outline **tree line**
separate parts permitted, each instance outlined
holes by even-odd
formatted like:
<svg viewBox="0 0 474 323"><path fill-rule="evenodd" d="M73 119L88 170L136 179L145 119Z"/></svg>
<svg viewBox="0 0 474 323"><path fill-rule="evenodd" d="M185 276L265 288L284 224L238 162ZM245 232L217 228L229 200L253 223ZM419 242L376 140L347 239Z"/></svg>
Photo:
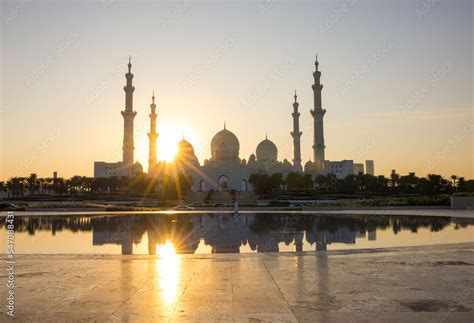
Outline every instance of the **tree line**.
<svg viewBox="0 0 474 323"><path fill-rule="evenodd" d="M6 181L0 181L0 192L6 192L8 197L24 197L26 192L30 196L40 195L61 196L72 196L97 193L116 193L123 192L133 194L161 194L168 198L173 198L181 196L192 187L193 183L192 178L183 172L178 172L174 173L167 173L160 176L151 177L144 173L139 173L132 177L103 177L95 178L83 176L73 176L67 179L61 177L57 178L48 177L44 178L40 177L34 172L27 177L12 177Z"/></svg>
<svg viewBox="0 0 474 323"><path fill-rule="evenodd" d="M266 194L276 191L305 191L313 193L330 194L378 194L382 195L395 194L410 194L425 195L448 194L460 192L474 192L474 181L453 175L448 179L436 174L430 174L425 177L417 177L414 172L402 176L394 173L388 178L382 175L376 176L367 174L351 175L339 180L334 174L312 176L311 174L289 173L286 177L280 173L268 174L252 174L248 180L257 194ZM161 194L167 198L181 197L193 186L192 178L184 172L166 172L158 176L149 176L144 173L139 173L133 177L124 177L94 178L82 176L73 176L67 179L50 177L42 178L33 173L26 177L13 177L6 181L0 181L0 192L6 192L8 197L23 197L26 192L31 196L39 195L70 196L98 193L117 193L122 192L132 194Z"/></svg>
<svg viewBox="0 0 474 323"><path fill-rule="evenodd" d="M378 194L382 195L395 194L410 194L425 195L448 194L460 192L474 192L474 180L466 181L464 177L460 177L453 175L448 179L436 174L429 174L425 177L417 177L414 172L401 176L393 172L389 178L382 175L376 176L367 174L349 175L342 179L338 179L334 174L318 175L314 177L309 174L290 173L285 177L279 173L270 175L264 174L251 174L249 181L257 194L267 194L273 191L283 190L290 191L312 191L316 193L335 194Z"/></svg>

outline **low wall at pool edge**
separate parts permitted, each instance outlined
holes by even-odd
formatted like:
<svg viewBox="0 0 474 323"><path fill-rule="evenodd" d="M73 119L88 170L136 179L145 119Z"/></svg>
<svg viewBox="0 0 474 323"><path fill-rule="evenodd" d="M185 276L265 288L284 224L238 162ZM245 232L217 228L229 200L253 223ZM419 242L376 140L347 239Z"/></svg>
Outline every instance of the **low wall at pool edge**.
<svg viewBox="0 0 474 323"><path fill-rule="evenodd" d="M452 196L451 199L451 209L458 210L474 209L474 196L464 197L456 197Z"/></svg>

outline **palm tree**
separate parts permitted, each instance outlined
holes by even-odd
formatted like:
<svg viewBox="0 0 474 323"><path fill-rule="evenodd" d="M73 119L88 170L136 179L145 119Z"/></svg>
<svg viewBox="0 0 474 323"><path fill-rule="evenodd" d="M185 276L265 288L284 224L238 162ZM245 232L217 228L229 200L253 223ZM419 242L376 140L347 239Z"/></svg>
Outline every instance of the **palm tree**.
<svg viewBox="0 0 474 323"><path fill-rule="evenodd" d="M13 177L8 180L6 185L8 190L8 197L10 197L10 192L12 197L18 197L23 194L24 184L24 178L17 177Z"/></svg>
<svg viewBox="0 0 474 323"><path fill-rule="evenodd" d="M93 178L92 180L91 189L95 192L102 192L107 191L108 185L108 179L104 177L100 177L96 178Z"/></svg>
<svg viewBox="0 0 474 323"><path fill-rule="evenodd" d="M121 189L128 190L130 185L130 178L127 176L121 176L119 180L119 189Z"/></svg>
<svg viewBox="0 0 474 323"><path fill-rule="evenodd" d="M8 198L12 197L10 195L11 193L13 198L13 189L14 185L12 181L12 177L11 179L7 181L5 185L6 187L7 192L7 196Z"/></svg>
<svg viewBox="0 0 474 323"><path fill-rule="evenodd" d="M28 189L30 193L30 195L34 195L34 192L38 190L39 185L39 181L38 177L36 173L31 173L29 177L26 180Z"/></svg>
<svg viewBox="0 0 474 323"><path fill-rule="evenodd" d="M317 185L319 189L325 188L327 181L327 180L326 176L322 175L317 175L314 181L316 185Z"/></svg>
<svg viewBox="0 0 474 323"><path fill-rule="evenodd" d="M257 194L261 194L266 193L269 185L269 179L267 175L263 174L254 173L253 175L252 173L249 179L249 182L252 186Z"/></svg>
<svg viewBox="0 0 474 323"><path fill-rule="evenodd" d="M44 179L45 183L45 187L47 188L48 194L49 195L51 195L51 191L53 187L53 183L54 179L50 177Z"/></svg>
<svg viewBox="0 0 474 323"><path fill-rule="evenodd" d="M443 179L441 175L433 174L428 174L427 178L431 186L431 189L432 193L439 194L441 191L441 189L445 180Z"/></svg>
<svg viewBox="0 0 474 323"><path fill-rule="evenodd" d="M338 181L339 190L341 193L348 194L352 194L356 192L358 187L357 176L355 175L348 175L342 180Z"/></svg>
<svg viewBox="0 0 474 323"><path fill-rule="evenodd" d="M72 194L76 194L83 189L83 178L80 176L76 175L72 177L67 181L69 187L68 187L71 193Z"/></svg>
<svg viewBox="0 0 474 323"><path fill-rule="evenodd" d="M67 187L66 182L63 178L56 178L56 179L53 183L54 190L56 195L60 195L61 196L67 191Z"/></svg>
<svg viewBox="0 0 474 323"><path fill-rule="evenodd" d="M38 192L40 192L42 196L43 195L46 187L46 179L44 178L40 178L38 179L39 187L40 191Z"/></svg>
<svg viewBox="0 0 474 323"><path fill-rule="evenodd" d="M87 177L82 177L82 182L83 190L87 192L91 192L93 184L93 178Z"/></svg>
<svg viewBox="0 0 474 323"><path fill-rule="evenodd" d="M294 190L299 188L301 180L301 175L302 174L290 172L286 177L286 186L287 186L289 190ZM251 182L250 184L255 187ZM253 177L251 176L250 176L251 178Z"/></svg>
<svg viewBox="0 0 474 323"><path fill-rule="evenodd" d="M283 174L281 173L275 173L271 175L269 179L270 182L270 186L272 190L279 190L284 184Z"/></svg>
<svg viewBox="0 0 474 323"><path fill-rule="evenodd" d="M6 183L4 181L0 181L0 192L7 192L7 190Z"/></svg>
<svg viewBox="0 0 474 323"><path fill-rule="evenodd" d="M377 178L376 183L377 189L377 193L386 193L388 189L388 185L390 181L390 180L383 175L379 175Z"/></svg>
<svg viewBox="0 0 474 323"><path fill-rule="evenodd" d="M363 192L365 189L365 185L364 176L362 172L359 172L355 177L357 183L357 187L358 191Z"/></svg>
<svg viewBox="0 0 474 323"><path fill-rule="evenodd" d="M310 190L314 188L314 182L312 178L311 174L304 174L301 179L301 188L305 190Z"/></svg>
<svg viewBox="0 0 474 323"><path fill-rule="evenodd" d="M120 188L121 184L120 179L118 177L114 176L108 178L108 184L110 191L116 191Z"/></svg>
<svg viewBox="0 0 474 323"><path fill-rule="evenodd" d="M417 185L419 179L416 176L414 172L412 172L407 175L403 176L400 177L399 182L399 190L404 193L414 193L416 185Z"/></svg>
<svg viewBox="0 0 474 323"><path fill-rule="evenodd" d="M394 172L391 173L391 178L390 183L392 187L396 187L398 185L399 181L400 175Z"/></svg>
<svg viewBox="0 0 474 323"><path fill-rule="evenodd" d="M453 188L456 188L456 182L458 179L459 178L455 175L451 175L450 179L451 178L453 182Z"/></svg>
<svg viewBox="0 0 474 323"><path fill-rule="evenodd" d="M459 177L458 179L458 183L457 187L460 192L461 190L461 192L465 190L465 178L463 177Z"/></svg>
<svg viewBox="0 0 474 323"><path fill-rule="evenodd" d="M364 174L363 177L363 182L364 190L367 194L369 192L373 193L377 191L377 179L375 176L368 174Z"/></svg>
<svg viewBox="0 0 474 323"><path fill-rule="evenodd" d="M335 189L338 182L338 180L335 174L331 173L329 173L326 177L327 186L329 190L333 190Z"/></svg>

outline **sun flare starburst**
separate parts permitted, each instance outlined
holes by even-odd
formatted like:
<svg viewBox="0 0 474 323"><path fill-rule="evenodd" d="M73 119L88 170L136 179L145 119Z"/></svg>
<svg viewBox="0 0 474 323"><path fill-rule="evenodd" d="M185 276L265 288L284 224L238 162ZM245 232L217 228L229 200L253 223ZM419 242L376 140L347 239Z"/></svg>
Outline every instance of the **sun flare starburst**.
<svg viewBox="0 0 474 323"><path fill-rule="evenodd" d="M174 245L174 244L167 240L165 244L161 244L157 246L157 254L158 254L160 258L167 259L176 257L176 251Z"/></svg>
<svg viewBox="0 0 474 323"><path fill-rule="evenodd" d="M182 126L174 125L159 125L156 152L158 161L172 162L178 152L178 142L184 138L192 143L197 142L194 134ZM147 135L144 135L140 140L137 149L138 160L144 165L147 165L149 157L149 139Z"/></svg>

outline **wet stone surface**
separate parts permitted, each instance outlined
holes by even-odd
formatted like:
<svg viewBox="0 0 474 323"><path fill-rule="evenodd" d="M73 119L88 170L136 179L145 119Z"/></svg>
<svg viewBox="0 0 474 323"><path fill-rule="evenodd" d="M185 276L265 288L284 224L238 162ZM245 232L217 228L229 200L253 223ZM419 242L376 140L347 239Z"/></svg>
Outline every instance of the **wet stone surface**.
<svg viewBox="0 0 474 323"><path fill-rule="evenodd" d="M474 266L474 243L469 244L381 249L366 251L333 251L316 253L236 254L173 256L161 258L144 255L127 256L113 255L16 255L16 321L95 321L112 322L117 321L200 322L294 322L401 321L472 322L474 318ZM0 298L0 315L5 318L5 297ZM6 286L2 283L0 287L1 296L6 294ZM2 269L0 279L5 281L6 275ZM1 262L5 264L5 255L1 255Z"/></svg>

